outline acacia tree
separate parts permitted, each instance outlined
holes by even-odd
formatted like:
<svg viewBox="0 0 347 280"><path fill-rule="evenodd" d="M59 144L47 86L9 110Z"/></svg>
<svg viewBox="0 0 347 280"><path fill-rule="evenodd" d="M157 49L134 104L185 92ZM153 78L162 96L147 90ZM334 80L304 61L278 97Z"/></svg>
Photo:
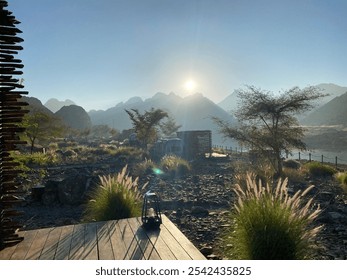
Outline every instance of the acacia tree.
<svg viewBox="0 0 347 280"><path fill-rule="evenodd" d="M32 154L34 146L37 141L45 141L50 139L54 137L58 137L62 135L64 130L64 127L61 121L43 112L39 111L34 111L24 116L22 124L25 129L24 136L26 140L30 142L30 150Z"/></svg>
<svg viewBox="0 0 347 280"><path fill-rule="evenodd" d="M142 114L136 109L127 110L125 109L131 120L138 139L142 147L147 148L147 145L154 142L157 138L158 133L157 128L160 122L163 118L168 117L168 113L160 109L151 108L151 111L146 111Z"/></svg>
<svg viewBox="0 0 347 280"><path fill-rule="evenodd" d="M269 160L275 171L276 175L282 175L282 153L289 153L294 149L306 150L306 146L302 139L304 135L304 129L300 126L296 116L301 113L306 112L314 107L313 101L326 95L314 87L308 87L304 89L297 87L284 91L278 96L274 96L271 92L258 89L252 86L248 86L246 90L239 90L238 95L240 102L235 113L238 123L234 126L218 118L214 118L215 122L219 125L221 133L225 136L236 140L251 149L256 151L265 158Z"/></svg>

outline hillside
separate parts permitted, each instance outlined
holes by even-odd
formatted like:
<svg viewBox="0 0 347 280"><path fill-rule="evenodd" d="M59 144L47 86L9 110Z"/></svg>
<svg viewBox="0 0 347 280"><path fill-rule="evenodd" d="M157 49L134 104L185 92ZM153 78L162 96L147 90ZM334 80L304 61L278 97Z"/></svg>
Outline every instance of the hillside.
<svg viewBox="0 0 347 280"><path fill-rule="evenodd" d="M315 110L302 120L302 124L307 125L316 125L314 126L323 125L341 125L347 128L347 106L346 108L347 100L347 91L340 96L336 97L321 107Z"/></svg>
<svg viewBox="0 0 347 280"><path fill-rule="evenodd" d="M91 121L89 116L85 110L81 107L76 105L68 105L70 106L65 106L55 113L56 116L61 118L64 122L65 124L74 129L82 130L89 129L91 126Z"/></svg>
<svg viewBox="0 0 347 280"><path fill-rule="evenodd" d="M320 99L315 102L316 109L324 105L336 97L337 97L347 92L347 87L343 87L330 83L322 83L315 86L316 87L322 91L323 93L327 94L327 96ZM233 92L220 102L218 104L221 108L228 112L232 112L232 111L236 110L238 103L237 90L233 91ZM303 116L299 117L300 118Z"/></svg>
<svg viewBox="0 0 347 280"><path fill-rule="evenodd" d="M28 103L29 104L27 109L32 113L35 112L42 112L50 116L54 116L54 114L42 104L40 100L34 97L30 97L24 96L22 98L23 101Z"/></svg>

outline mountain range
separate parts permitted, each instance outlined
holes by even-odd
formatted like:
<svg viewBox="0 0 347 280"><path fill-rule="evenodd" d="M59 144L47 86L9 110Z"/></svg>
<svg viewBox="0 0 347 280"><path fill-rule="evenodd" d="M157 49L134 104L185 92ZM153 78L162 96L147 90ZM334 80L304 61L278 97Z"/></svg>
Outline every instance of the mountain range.
<svg viewBox="0 0 347 280"><path fill-rule="evenodd" d="M71 128L79 130L84 130L90 128L92 125L90 118L88 114L81 106L73 105L64 106L58 109L58 111L54 113L45 106L44 106L40 100L34 97L29 97L23 96L22 99L23 101L28 103L30 113L41 112L53 118L57 118L61 120L65 125Z"/></svg>
<svg viewBox="0 0 347 280"><path fill-rule="evenodd" d="M209 99L198 93L183 98L173 93L168 94L162 93L156 93L153 97L144 100L139 97L133 97L124 103L122 102L113 107L106 110L90 111L89 114L93 124L106 124L121 131L122 130L131 128L132 124L127 113L126 114L125 109L136 109L143 112L152 108L159 108L169 113L175 120L177 124L181 125L180 130L211 130L214 143L222 144L226 145L226 143L222 137L218 132L218 127L213 121L211 117L217 117L233 123L235 120L232 116ZM229 140L228 145L234 144Z"/></svg>
<svg viewBox="0 0 347 280"><path fill-rule="evenodd" d="M330 83L322 83L315 86L323 92L321 93L327 94L327 96L321 98L315 102L316 109L317 108L319 108L327 103L336 97L337 97L347 92L347 87L343 87ZM239 100L237 95L237 91L235 90L229 95L217 104L227 112L231 112L236 111Z"/></svg>
<svg viewBox="0 0 347 280"><path fill-rule="evenodd" d="M232 123L236 122L231 111L236 109L237 103L237 92L235 91L217 104L202 95L198 93L185 97L181 97L173 93L166 94L161 92L157 93L151 98L144 99L135 96L106 110L92 110L87 113L82 107L78 106L71 100L60 101L56 99L51 99L44 104L50 107L49 111L38 99L30 98L30 106L36 107L40 107L47 112L63 119L65 123L74 128L83 129L90 127L92 125L107 125L120 131L131 128L132 124L125 110L136 109L143 112L152 108L159 108L169 113L175 120L177 124L181 125L181 130L212 130L213 144L229 146L235 144L229 141L225 142L224 138L218 133L219 127L212 121L211 117L217 117ZM347 102L347 87L342 87L332 84L319 84L318 87L325 93L330 94L317 102L316 109L306 115L301 121L303 125L341 125L347 128L347 109L345 105Z"/></svg>

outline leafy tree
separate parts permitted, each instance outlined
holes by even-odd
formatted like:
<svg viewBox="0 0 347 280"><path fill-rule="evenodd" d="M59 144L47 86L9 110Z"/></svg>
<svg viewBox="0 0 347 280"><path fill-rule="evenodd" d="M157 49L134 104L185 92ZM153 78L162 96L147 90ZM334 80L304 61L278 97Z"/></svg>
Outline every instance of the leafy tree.
<svg viewBox="0 0 347 280"><path fill-rule="evenodd" d="M64 130L64 126L62 125L61 121L41 111L34 111L24 116L22 124L25 128L24 137L30 144L32 154L34 146L37 141L45 141L50 139L53 137L57 137L62 136Z"/></svg>
<svg viewBox="0 0 347 280"><path fill-rule="evenodd" d="M167 119L167 121L160 124L160 127L161 131L164 135L165 136L169 137L175 134L181 126L176 123L172 116L169 116Z"/></svg>
<svg viewBox="0 0 347 280"><path fill-rule="evenodd" d="M215 122L220 126L221 133L225 136L236 140L251 149L256 151L265 158L269 160L278 176L282 174L282 153L289 153L293 149L298 149L305 150L306 146L302 139L304 135L304 129L300 126L296 116L313 108L313 101L324 96L317 88L313 87L302 89L294 87L281 93L279 96L275 96L270 92L259 89L249 85L246 90L239 90L238 94L240 102L236 111L235 115L238 121L238 125L233 126L226 122L218 118L214 118Z"/></svg>
<svg viewBox="0 0 347 280"><path fill-rule="evenodd" d="M154 142L157 138L158 133L157 128L160 122L163 118L168 117L168 113L160 109L151 108L151 111L146 111L142 114L136 109L127 110L125 109L131 120L139 142L140 142L142 147L147 148L147 145Z"/></svg>

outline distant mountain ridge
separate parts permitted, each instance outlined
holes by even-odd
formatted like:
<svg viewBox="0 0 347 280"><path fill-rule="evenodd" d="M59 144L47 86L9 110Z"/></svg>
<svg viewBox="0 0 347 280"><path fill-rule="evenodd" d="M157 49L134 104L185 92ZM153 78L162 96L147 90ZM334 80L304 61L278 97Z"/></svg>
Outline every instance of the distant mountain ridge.
<svg viewBox="0 0 347 280"><path fill-rule="evenodd" d="M29 104L28 109L30 113L41 112L50 116L51 117L57 117L62 120L64 124L68 127L81 130L87 129L91 127L91 121L89 116L85 110L81 107L76 105L63 106L61 109L54 113L42 104L40 100L34 97L27 97L25 96L21 99Z"/></svg>
<svg viewBox="0 0 347 280"><path fill-rule="evenodd" d="M67 99L64 101L59 101L59 100L55 98L52 98L48 100L44 105L46 107L51 111L54 113L55 113L61 109L62 107L72 105L77 105L72 101L73 100Z"/></svg>
<svg viewBox="0 0 347 280"><path fill-rule="evenodd" d="M90 111L89 115L94 125L105 124L113 128L120 130L128 129L132 127L132 124L129 117L125 111L125 109L136 109L143 112L152 108L159 108L167 112L175 119L176 123L182 126L179 130L211 130L214 143L222 144L224 141L222 137L218 132L219 128L210 117L217 117L232 123L236 120L221 108L213 102L199 93L188 96L183 98L173 93L166 94L164 93L157 93L151 98L144 100L138 97L129 99L126 103L120 103L113 107L106 110Z"/></svg>
<svg viewBox="0 0 347 280"><path fill-rule="evenodd" d="M328 94L326 97L321 98L315 102L317 108L322 106L330 101L336 97L337 97L347 92L347 87L343 87L330 83L322 83L315 86L316 87L322 91L323 93ZM232 112L237 109L238 102L239 102L237 94L237 90L235 90L229 95L217 104L218 105L226 111L228 112Z"/></svg>
<svg viewBox="0 0 347 280"><path fill-rule="evenodd" d="M302 120L302 124L307 125L312 125L316 126L325 125L341 125L347 128L347 88L345 93L341 95L336 97L324 105L312 112L307 117Z"/></svg>
<svg viewBox="0 0 347 280"><path fill-rule="evenodd" d="M118 103L116 106L103 110L92 110L87 113L83 108L77 109L73 106L69 105L70 109L66 108L58 114L62 117L69 115L70 121L64 120L75 128L80 119L81 123L79 127L90 127L90 125L96 125L103 124L120 131L131 128L132 124L129 117L124 109L137 109L141 112L155 108L159 108L166 111L175 119L178 124L182 125L181 130L194 130L207 129L212 131L213 139L213 143L219 145L233 145L234 143L229 140L225 142L222 136L218 133L219 127L212 121L211 117L217 117L234 124L235 120L231 111L236 109L237 101L237 92L235 91L217 104L199 93L184 97L171 93L167 94L159 92L150 98L144 99L137 96L131 97L127 101ZM341 124L347 127L347 116L345 106L347 103L347 87L343 87L333 84L324 83L316 86L329 95L316 102L316 109L299 118L302 124L308 125L335 124ZM29 102L33 108L40 108L52 114L37 98L29 97ZM66 102L73 102L70 99ZM72 122L78 122L73 125ZM60 105L63 103L58 101Z"/></svg>

